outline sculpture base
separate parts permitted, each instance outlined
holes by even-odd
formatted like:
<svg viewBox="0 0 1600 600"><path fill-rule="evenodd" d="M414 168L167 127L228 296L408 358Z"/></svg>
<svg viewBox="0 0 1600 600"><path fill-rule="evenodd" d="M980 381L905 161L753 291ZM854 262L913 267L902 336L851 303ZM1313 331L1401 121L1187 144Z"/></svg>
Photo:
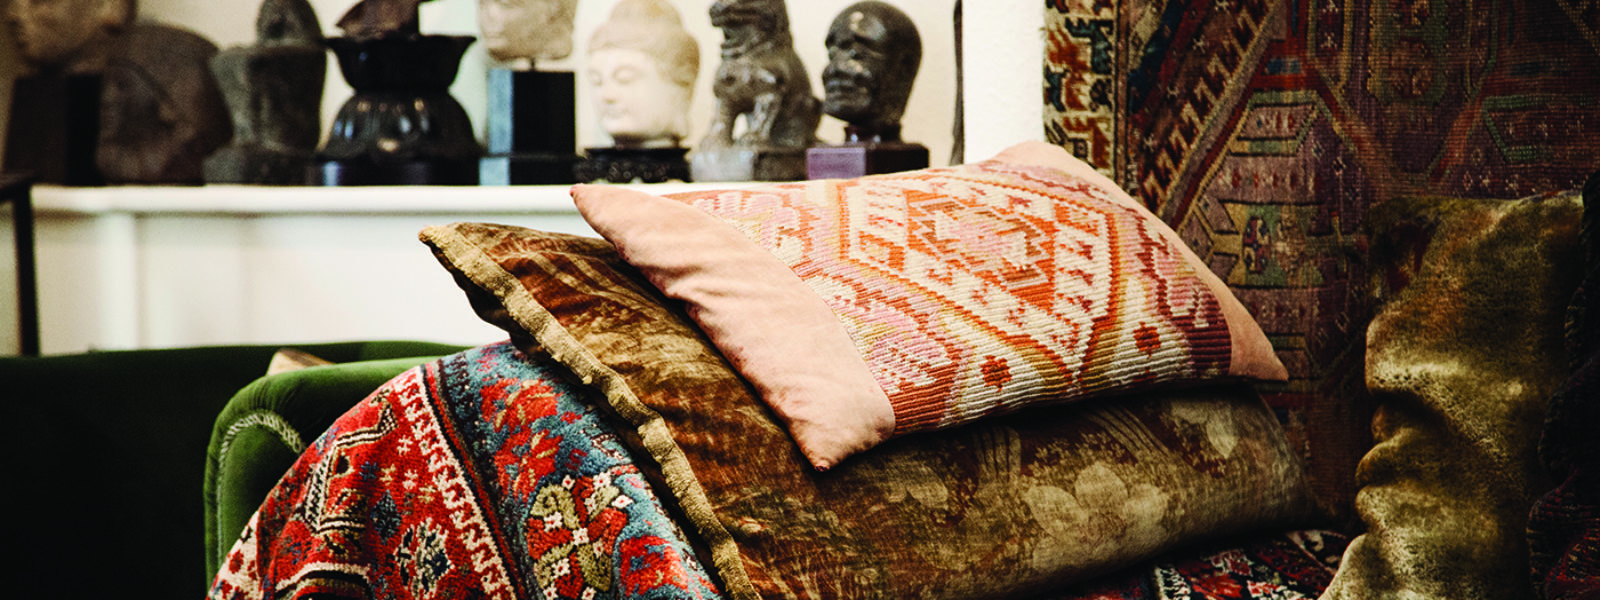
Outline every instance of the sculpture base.
<svg viewBox="0 0 1600 600"><path fill-rule="evenodd" d="M311 154L289 154L258 147L230 146L223 148L204 161L204 178L207 183L297 186L308 184L307 169L311 162Z"/></svg>
<svg viewBox="0 0 1600 600"><path fill-rule="evenodd" d="M697 150L691 157L691 177L698 182L723 181L798 181L806 178L806 158L804 149L772 149L728 148L719 150Z"/></svg>
<svg viewBox="0 0 1600 600"><path fill-rule="evenodd" d="M575 74L571 72L520 71L499 68L490 70L488 83L487 142L489 154L498 156L519 155L569 155L576 149L575 94Z"/></svg>
<svg viewBox="0 0 1600 600"><path fill-rule="evenodd" d="M929 167L929 150L921 144L898 142L864 142L813 147L806 152L807 179L849 178L922 169Z"/></svg>
<svg viewBox="0 0 1600 600"><path fill-rule="evenodd" d="M682 148L591 148L587 150L587 158L576 170L577 181L588 182L600 180L618 184L639 181L646 183L660 183L675 179L687 182L691 180L689 164L685 158L688 149Z"/></svg>
<svg viewBox="0 0 1600 600"><path fill-rule="evenodd" d="M73 186L94 186L103 184L104 180L96 164L99 134L102 81L99 75L65 75L57 73L20 78L14 81L4 157L4 172L32 174L36 183L49 183Z"/></svg>
<svg viewBox="0 0 1600 600"><path fill-rule="evenodd" d="M420 185L478 185L478 160L449 160L376 162L368 160L355 159L351 160L319 160L308 169L311 184L327 186Z"/></svg>
<svg viewBox="0 0 1600 600"><path fill-rule="evenodd" d="M550 153L531 153L503 156L489 156L479 161L479 179L482 185L490 186L499 185L521 185L566 184L577 183L574 173L583 159L579 156Z"/></svg>

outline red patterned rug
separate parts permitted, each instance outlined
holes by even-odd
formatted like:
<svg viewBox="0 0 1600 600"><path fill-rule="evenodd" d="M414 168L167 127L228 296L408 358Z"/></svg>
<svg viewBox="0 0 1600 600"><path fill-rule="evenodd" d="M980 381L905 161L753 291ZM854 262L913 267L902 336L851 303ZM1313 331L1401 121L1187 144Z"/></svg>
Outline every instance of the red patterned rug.
<svg viewBox="0 0 1600 600"><path fill-rule="evenodd" d="M1217 545L1176 553L1171 557L1149 565L1125 571L1036 600L1315 600L1331 582L1349 538L1326 531L1300 531L1224 547Z"/></svg>
<svg viewBox="0 0 1600 600"><path fill-rule="evenodd" d="M1577 188L1600 161L1600 0L1494 0L1472 3L1431 0L1047 0L1046 135L1111 176L1170 223L1231 287L1262 324L1291 373L1292 382L1264 391L1312 466L1319 490L1331 506L1347 510L1354 498L1353 469L1367 447L1370 407L1365 399L1361 354L1370 307L1366 302L1362 223L1368 207L1404 195L1511 198Z"/></svg>
<svg viewBox="0 0 1600 600"><path fill-rule="evenodd" d="M667 513L606 419L564 368L547 359L530 358L504 342L453 355L401 374L342 417L306 452L265 501L225 561L209 595L216 599L277 598L600 598L699 599L721 597L684 533Z"/></svg>

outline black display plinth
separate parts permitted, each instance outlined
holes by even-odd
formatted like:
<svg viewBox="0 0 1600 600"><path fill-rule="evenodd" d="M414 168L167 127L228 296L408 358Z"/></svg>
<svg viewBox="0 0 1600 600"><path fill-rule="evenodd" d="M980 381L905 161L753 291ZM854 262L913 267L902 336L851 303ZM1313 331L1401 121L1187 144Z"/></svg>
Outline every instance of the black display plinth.
<svg viewBox="0 0 1600 600"><path fill-rule="evenodd" d="M581 163L581 157L574 155L542 154L536 153L522 153L513 155L498 156L492 155L481 159L478 164L480 184L485 186L502 185L521 185L564 184L577 182L574 173Z"/></svg>
<svg viewBox="0 0 1600 600"><path fill-rule="evenodd" d="M453 161L430 160L420 161L387 161L381 162L357 160L342 161L321 161L314 167L313 180L317 185L340 186L416 185L478 185L478 164L477 160Z"/></svg>
<svg viewBox="0 0 1600 600"><path fill-rule="evenodd" d="M483 185L565 184L577 182L574 171L583 159L576 154L575 99L575 77L573 73L492 69L489 74L488 105L488 156L481 160L480 180Z"/></svg>
<svg viewBox="0 0 1600 600"><path fill-rule="evenodd" d="M17 79L13 85L3 168L6 172L31 174L35 183L50 183L71 186L101 186L104 181L96 164L100 119L101 77L97 75L70 75L59 73L47 73Z"/></svg>
<svg viewBox="0 0 1600 600"><path fill-rule="evenodd" d="M463 53L475 40L471 37L410 34L368 39L330 38L328 42L338 59L342 74L356 91L336 115L328 140L309 169L309 179L316 185L477 185L478 161L482 154L466 112L447 90L456 76Z"/></svg>
<svg viewBox="0 0 1600 600"><path fill-rule="evenodd" d="M929 167L929 151L924 145L900 141L900 127L896 125L875 128L851 125L846 127L846 139L843 144L819 146L807 149L806 165L807 179L849 178L922 169Z"/></svg>
<svg viewBox="0 0 1600 600"><path fill-rule="evenodd" d="M587 157L580 165L576 172L579 182L590 182L602 180L612 183L627 183L638 181L645 183L660 183L672 180L691 181L689 165L686 159L687 148L591 148L587 150Z"/></svg>

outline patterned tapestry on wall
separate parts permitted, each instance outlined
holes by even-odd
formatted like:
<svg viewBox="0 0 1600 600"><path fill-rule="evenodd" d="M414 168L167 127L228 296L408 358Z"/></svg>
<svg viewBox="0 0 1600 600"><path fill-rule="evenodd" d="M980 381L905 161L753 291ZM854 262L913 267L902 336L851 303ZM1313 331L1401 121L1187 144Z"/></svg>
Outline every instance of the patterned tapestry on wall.
<svg viewBox="0 0 1600 600"><path fill-rule="evenodd" d="M1113 178L1173 226L1255 314L1291 372L1292 382L1263 390L1311 465L1324 501L1343 515L1353 499L1355 465L1365 451L1370 418L1361 369L1368 315L1361 223L1367 208L1391 198L1412 195L1507 198L1578 187L1600 164L1600 0L1046 0L1045 135Z"/></svg>

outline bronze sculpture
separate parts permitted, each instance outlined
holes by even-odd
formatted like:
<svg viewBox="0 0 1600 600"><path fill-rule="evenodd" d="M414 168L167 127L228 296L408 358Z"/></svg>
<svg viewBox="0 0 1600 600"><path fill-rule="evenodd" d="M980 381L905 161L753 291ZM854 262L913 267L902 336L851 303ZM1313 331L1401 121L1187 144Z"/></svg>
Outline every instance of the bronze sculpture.
<svg viewBox="0 0 1600 600"><path fill-rule="evenodd" d="M208 182L294 185L306 183L306 170L320 137L320 106L326 69L326 49L316 14L307 0L265 0L258 11L256 45L224 49L210 63L230 110L234 130L232 142L205 161L205 178Z"/></svg>
<svg viewBox="0 0 1600 600"><path fill-rule="evenodd" d="M847 122L845 141L842 145L813 147L808 153L808 177L813 179L856 176L918 169L928 167L927 147L903 142L900 137L900 124L921 59L921 41L915 25L904 12L886 3L869 0L846 7L832 22L826 39L829 63L822 73L825 95L822 107L826 113Z"/></svg>
<svg viewBox="0 0 1600 600"><path fill-rule="evenodd" d="M809 79L793 47L784 0L716 0L709 10L712 23L723 31L722 60L714 79L715 109L712 124L695 151L691 165L695 181L758 180L794 180L805 178L804 150L815 142L815 131L821 116L820 102L813 96ZM746 130L735 138L736 121L744 118Z"/></svg>
<svg viewBox="0 0 1600 600"><path fill-rule="evenodd" d="M467 36L421 34L417 7L426 0L360 0L337 22L345 35L326 40L337 58L341 73L356 93L339 108L326 141L315 155L310 176L311 183L325 185L474 185L478 183L478 161L482 153L465 110L448 92L458 72L461 58L476 38Z"/></svg>

